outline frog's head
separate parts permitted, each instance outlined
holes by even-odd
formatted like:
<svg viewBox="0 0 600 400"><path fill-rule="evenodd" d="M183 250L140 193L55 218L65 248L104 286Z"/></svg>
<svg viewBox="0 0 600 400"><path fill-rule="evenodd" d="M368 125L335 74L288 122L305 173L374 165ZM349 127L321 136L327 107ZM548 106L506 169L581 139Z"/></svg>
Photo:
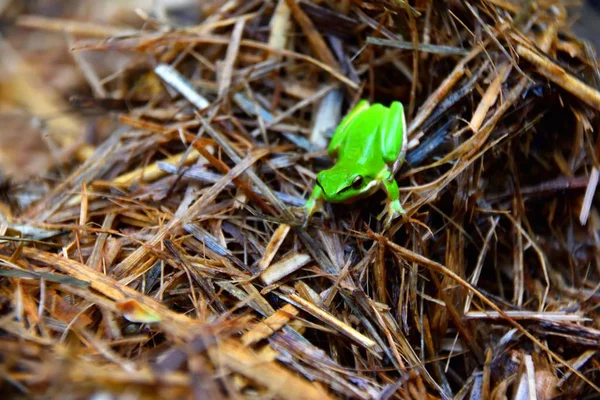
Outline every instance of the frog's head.
<svg viewBox="0 0 600 400"><path fill-rule="evenodd" d="M373 185L377 183L365 170L358 165L350 167L343 165L336 165L330 169L322 171L318 174L316 184L320 186L323 191L324 200L328 202L344 202L367 193L373 188Z"/></svg>

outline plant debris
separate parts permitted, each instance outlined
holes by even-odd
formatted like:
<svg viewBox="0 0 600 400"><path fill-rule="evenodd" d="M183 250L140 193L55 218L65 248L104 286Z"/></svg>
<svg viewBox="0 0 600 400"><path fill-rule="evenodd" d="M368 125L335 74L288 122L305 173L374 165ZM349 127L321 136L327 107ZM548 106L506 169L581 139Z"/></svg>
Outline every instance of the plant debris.
<svg viewBox="0 0 600 400"><path fill-rule="evenodd" d="M7 27L0 41L0 275L2 392L8 397L83 398L102 393L140 398L422 399L587 398L600 393L600 294L600 221L596 191L600 174L600 73L592 47L569 31L578 9L569 2L500 0L415 1L215 0L201 2L164 0L145 10L126 0L116 5L58 9L49 17L40 6L0 1L0 18ZM332 165L325 148L338 122L361 99L383 103L404 102L410 142L406 162L394 166L406 214L386 230L378 217L382 193L349 205L326 204L329 219L315 216L304 229L302 205L312 190L317 172Z"/></svg>

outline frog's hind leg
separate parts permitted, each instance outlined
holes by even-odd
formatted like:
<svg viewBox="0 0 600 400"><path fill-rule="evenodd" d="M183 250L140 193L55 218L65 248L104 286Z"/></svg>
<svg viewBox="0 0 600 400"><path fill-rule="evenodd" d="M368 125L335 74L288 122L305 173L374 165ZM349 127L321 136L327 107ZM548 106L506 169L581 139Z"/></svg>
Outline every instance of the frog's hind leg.
<svg viewBox="0 0 600 400"><path fill-rule="evenodd" d="M346 129L352 120L362 112L369 108L370 105L368 101L363 99L358 102L358 103L348 114L341 122L335 131L333 135L330 143L328 149L328 153L331 157L336 154L338 149L343 142L345 137L348 130Z"/></svg>
<svg viewBox="0 0 600 400"><path fill-rule="evenodd" d="M391 105L387 111L380 126L380 134L382 142L382 151L384 162L389 165L394 164L399 158L399 163L403 161L406 152L407 144L407 129L404 111L402 103L395 101Z"/></svg>

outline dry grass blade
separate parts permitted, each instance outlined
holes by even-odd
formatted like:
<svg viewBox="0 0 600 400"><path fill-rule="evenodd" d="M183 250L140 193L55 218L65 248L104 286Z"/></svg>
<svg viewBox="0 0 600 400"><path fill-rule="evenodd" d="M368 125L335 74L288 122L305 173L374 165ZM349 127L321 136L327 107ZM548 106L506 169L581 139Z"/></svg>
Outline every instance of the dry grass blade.
<svg viewBox="0 0 600 400"><path fill-rule="evenodd" d="M472 117L469 124L473 132L477 133L479 130L484 120L487 113L497 100L501 90L501 85L506 77L506 73L508 70L508 65L504 64L497 73L494 79L487 89Z"/></svg>
<svg viewBox="0 0 600 400"><path fill-rule="evenodd" d="M320 308L298 296L294 294L287 296L282 296L284 299L289 298L290 301L307 312L313 315L325 323L330 325L335 329L360 344L366 348L372 348L376 346L376 343L347 324Z"/></svg>
<svg viewBox="0 0 600 400"><path fill-rule="evenodd" d="M222 97L230 87L231 83L234 66L239 50L239 46L245 25L245 20L241 19L235 25L232 34L232 38L227 50L226 56L223 62L223 68L221 69L219 82L218 93L219 97Z"/></svg>
<svg viewBox="0 0 600 400"><path fill-rule="evenodd" d="M89 22L80 22L69 19L55 18L50 18L37 15L22 15L17 19L17 24L24 27L35 29L40 29L52 31L66 32L75 35L79 35L91 37L105 38L130 35L138 32L137 31L124 27L111 26Z"/></svg>
<svg viewBox="0 0 600 400"><path fill-rule="evenodd" d="M319 59L330 67L335 70L339 70L340 68L338 63L331 51L311 21L298 5L296 0L286 0L287 4L290 9L292 14L304 32L314 52Z"/></svg>
<svg viewBox="0 0 600 400"><path fill-rule="evenodd" d="M592 207L593 199L595 195L598 182L600 178L600 172L598 168L593 168L591 172L588 184L586 190L582 207L580 213L579 220L582 225L585 225L588 219L589 213Z"/></svg>
<svg viewBox="0 0 600 400"><path fill-rule="evenodd" d="M426 44L420 43L416 49L414 43L402 41L368 37L366 43L374 45L390 47L407 50L415 50L442 55L467 55L468 51L460 48L456 48L449 46L447 46Z"/></svg>

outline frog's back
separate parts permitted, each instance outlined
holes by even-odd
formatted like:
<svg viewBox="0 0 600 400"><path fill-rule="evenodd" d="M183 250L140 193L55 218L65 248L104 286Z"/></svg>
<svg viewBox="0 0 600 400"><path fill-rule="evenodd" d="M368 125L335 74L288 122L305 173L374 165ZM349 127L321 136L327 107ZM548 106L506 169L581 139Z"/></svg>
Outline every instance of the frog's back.
<svg viewBox="0 0 600 400"><path fill-rule="evenodd" d="M374 104L360 114L360 118L356 118L347 128L348 132L343 143L338 150L338 159L352 160L357 163L371 163L375 161L381 160L381 142L379 126L384 117L386 112L386 108L380 104Z"/></svg>

